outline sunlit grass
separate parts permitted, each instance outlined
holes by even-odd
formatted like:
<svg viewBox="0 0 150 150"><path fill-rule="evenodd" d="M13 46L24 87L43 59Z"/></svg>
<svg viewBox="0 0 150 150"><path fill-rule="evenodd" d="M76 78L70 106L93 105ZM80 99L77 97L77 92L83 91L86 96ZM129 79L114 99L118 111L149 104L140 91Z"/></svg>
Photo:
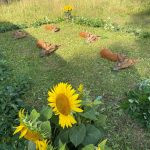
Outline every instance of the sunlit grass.
<svg viewBox="0 0 150 150"><path fill-rule="evenodd" d="M90 0L92 1L86 0L72 0L74 1L66 0L29 0L31 1L25 0L20 0L22 1L15 2L11 4L7 5L0 5L0 21L8 21L14 23L31 23L39 19L41 19L47 16L50 18L53 18L58 17L63 15L63 7L68 4L73 6L75 8L73 12L74 15L80 16L93 17L107 19L109 16L114 22L124 23L130 19L130 15L135 13L145 7L149 4L148 2L139 0L134 2L130 0L126 1L118 0L111 0L113 1L107 0Z"/></svg>

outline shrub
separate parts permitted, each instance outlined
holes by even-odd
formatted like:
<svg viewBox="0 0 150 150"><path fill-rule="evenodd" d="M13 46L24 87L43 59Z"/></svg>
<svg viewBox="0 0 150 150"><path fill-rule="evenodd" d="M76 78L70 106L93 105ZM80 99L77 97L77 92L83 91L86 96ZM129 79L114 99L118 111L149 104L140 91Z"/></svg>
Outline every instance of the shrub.
<svg viewBox="0 0 150 150"><path fill-rule="evenodd" d="M93 27L104 27L104 21L101 19L95 19L97 18L93 19L81 17L75 17L75 15L72 19L72 22L76 24L88 26Z"/></svg>
<svg viewBox="0 0 150 150"><path fill-rule="evenodd" d="M145 126L148 128L150 128L150 79L145 79L147 80L144 80L138 84L135 88L135 89L132 90L127 93L127 98L123 103L122 101L121 107L129 113L132 117L136 119L140 122Z"/></svg>
<svg viewBox="0 0 150 150"><path fill-rule="evenodd" d="M59 18L54 19L56 20L51 20L47 17L44 18L40 20L38 20L31 24L31 27L38 27L45 24L57 23L61 23L60 22L64 21L64 19L59 17Z"/></svg>
<svg viewBox="0 0 150 150"><path fill-rule="evenodd" d="M28 26L24 24L17 24L17 25L9 23L10 22L0 22L0 33L3 33L9 31L21 29L27 28Z"/></svg>

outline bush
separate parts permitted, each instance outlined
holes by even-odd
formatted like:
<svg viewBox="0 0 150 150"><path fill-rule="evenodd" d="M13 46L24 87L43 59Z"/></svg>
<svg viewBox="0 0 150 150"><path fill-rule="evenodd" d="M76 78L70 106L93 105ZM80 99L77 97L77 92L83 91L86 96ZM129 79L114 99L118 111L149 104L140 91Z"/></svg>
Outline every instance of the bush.
<svg viewBox="0 0 150 150"><path fill-rule="evenodd" d="M138 84L135 88L135 89L132 90L127 93L127 98L123 103L122 101L121 107L129 113L132 117L136 119L144 125L145 127L150 128L150 79L146 79L148 80L144 80Z"/></svg>
<svg viewBox="0 0 150 150"><path fill-rule="evenodd" d="M24 24L19 24L15 25L8 22L0 22L0 33L4 33L4 32L16 30L21 29L27 28L28 26Z"/></svg>
<svg viewBox="0 0 150 150"><path fill-rule="evenodd" d="M104 27L104 21L101 19L92 19L81 17L73 17L72 19L73 23L77 24L82 25L93 27Z"/></svg>

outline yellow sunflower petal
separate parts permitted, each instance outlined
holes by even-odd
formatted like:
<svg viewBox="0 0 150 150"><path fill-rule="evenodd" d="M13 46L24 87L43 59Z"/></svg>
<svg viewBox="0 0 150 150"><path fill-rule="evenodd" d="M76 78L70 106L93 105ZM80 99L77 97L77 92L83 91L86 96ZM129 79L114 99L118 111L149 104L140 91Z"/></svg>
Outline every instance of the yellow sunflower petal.
<svg viewBox="0 0 150 150"><path fill-rule="evenodd" d="M21 125L17 127L16 128L16 129L13 134L14 135L19 132L25 127Z"/></svg>
<svg viewBox="0 0 150 150"><path fill-rule="evenodd" d="M25 128L25 129L21 131L21 133L19 137L19 139L23 137L23 135L24 137L27 132L27 128Z"/></svg>
<svg viewBox="0 0 150 150"><path fill-rule="evenodd" d="M76 112L82 112L84 111L80 108L75 107L77 108L72 108L72 110L74 110Z"/></svg>
<svg viewBox="0 0 150 150"><path fill-rule="evenodd" d="M34 143L36 144L36 149L39 150L47 150L47 145L48 147L47 140L44 140L40 141L42 140L38 140Z"/></svg>
<svg viewBox="0 0 150 150"><path fill-rule="evenodd" d="M83 101L81 100L76 100L72 102L75 104L79 104Z"/></svg>
<svg viewBox="0 0 150 150"><path fill-rule="evenodd" d="M60 126L64 128L66 125L67 129L68 127L72 127L72 125L76 123L76 121L72 115L64 116L66 115L59 115L59 124L62 125Z"/></svg>

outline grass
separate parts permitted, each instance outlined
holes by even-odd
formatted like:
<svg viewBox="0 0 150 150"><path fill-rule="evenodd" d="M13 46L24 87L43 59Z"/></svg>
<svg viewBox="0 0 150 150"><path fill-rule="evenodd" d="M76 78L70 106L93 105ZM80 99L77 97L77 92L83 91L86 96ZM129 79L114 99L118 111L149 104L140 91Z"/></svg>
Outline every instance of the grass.
<svg viewBox="0 0 150 150"><path fill-rule="evenodd" d="M6 57L9 64L13 69L13 73L16 79L21 75L27 76L31 78L33 83L32 88L25 96L24 98L27 103L40 108L42 104L47 102L47 92L50 87L61 81L68 82L77 87L82 82L86 88L91 91L93 96L102 95L104 100L105 107L104 111L108 116L108 140L113 149L118 150L146 150L150 149L149 133L143 129L133 120L132 120L120 110L118 106L120 101L123 100L125 92L132 88L140 79L148 78L150 73L150 55L149 51L150 43L150 39L140 39L131 34L116 32L111 32L98 28L87 27L63 22L57 25L62 29L57 34L46 32L42 26L37 28L29 28L24 31L29 32L29 37L19 40L14 40L12 37L12 32L0 33L0 50ZM99 17L105 19L109 16L115 22L123 24L131 24L137 26L141 26L144 30L148 31L148 21L149 15L146 13L148 9L146 5L149 1L139 1L133 2L129 0L127 1L120 1L112 0L109 4L107 0L94 0L90 2L78 0L70 2L75 6L75 14L88 17ZM61 15L61 10L64 5L68 3L68 0L64 1L64 0L52 0L49 6L50 1L44 0L42 2L36 1L24 1L13 3L7 6L1 5L0 8L1 12L0 17L0 22L7 21L12 24L19 23L31 23L46 16L50 16L52 18ZM115 64L101 58L99 54L100 49L104 47L110 48L113 52L117 52L125 54L130 57L139 59L139 61L136 65L129 69L123 70L119 72L110 71ZM42 58L39 57L39 50L36 46L36 39L42 39L48 42L61 44L61 47L52 55L48 57ZM92 44L87 44L84 40L80 38L78 34L81 31L88 31L102 36L100 40ZM147 23L142 26L142 24L139 18L143 18L141 14L145 16ZM136 21L133 19L136 15Z"/></svg>
<svg viewBox="0 0 150 150"><path fill-rule="evenodd" d="M120 24L126 24L130 23L135 25L136 24L144 25L144 24L149 18L150 17L146 15L149 13L149 8L150 2L146 0L139 0L135 1L129 0L125 1L121 0L111 0L111 2L108 0L91 0L93 1L85 0L76 0L72 1L68 0L41 0L43 1L37 0L29 0L31 1L24 0L20 0L22 1L15 2L10 5L0 5L0 9L1 11L0 16L0 20L4 21L8 21L12 23L30 23L43 18L43 17L47 16L53 19L53 18L64 15L63 14L62 10L64 6L65 5L69 4L73 6L74 6L74 15L81 16L99 18L105 19L110 18L115 22L119 23Z"/></svg>

